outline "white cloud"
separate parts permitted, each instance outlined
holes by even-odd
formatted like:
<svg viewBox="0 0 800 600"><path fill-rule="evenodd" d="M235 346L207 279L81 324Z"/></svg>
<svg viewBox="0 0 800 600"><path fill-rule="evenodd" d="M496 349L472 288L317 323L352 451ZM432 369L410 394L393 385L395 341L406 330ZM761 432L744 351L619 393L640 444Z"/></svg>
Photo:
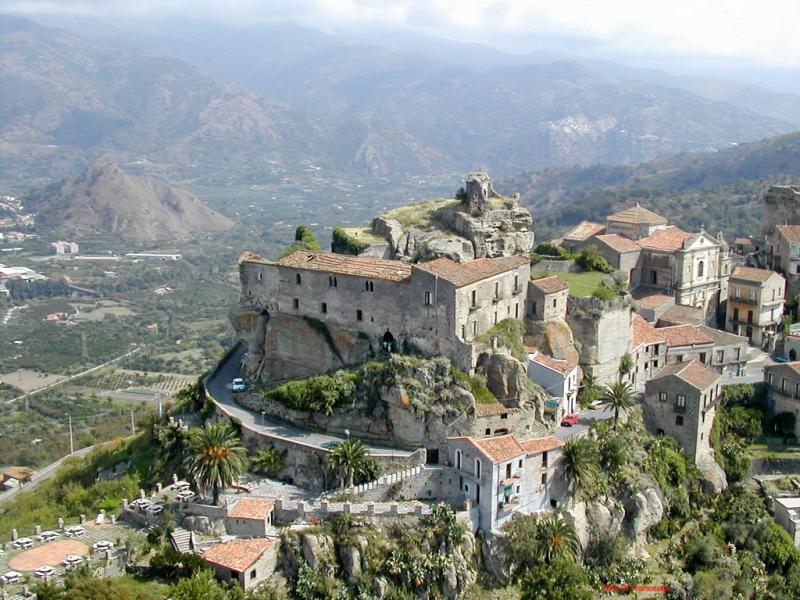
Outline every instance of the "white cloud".
<svg viewBox="0 0 800 600"><path fill-rule="evenodd" d="M119 16L183 15L239 22L291 19L318 27L351 27L372 26L407 27L420 31L468 40L503 45L504 40L513 40L517 46L533 36L572 36L583 39L592 39L625 52L715 56L757 61L776 66L800 67L800 36L796 31L800 21L800 2L793 0L608 0L406 0L145 0L132 1L105 0L0 0L0 10L31 13L56 12Z"/></svg>

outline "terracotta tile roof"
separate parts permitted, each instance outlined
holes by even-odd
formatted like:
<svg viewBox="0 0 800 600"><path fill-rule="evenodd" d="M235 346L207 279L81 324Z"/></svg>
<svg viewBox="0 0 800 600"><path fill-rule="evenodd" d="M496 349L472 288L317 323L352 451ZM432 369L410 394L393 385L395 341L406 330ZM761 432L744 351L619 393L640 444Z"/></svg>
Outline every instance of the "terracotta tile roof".
<svg viewBox="0 0 800 600"><path fill-rule="evenodd" d="M484 417L495 416L517 411L519 409L510 409L499 402L496 403L486 404L475 403L475 417Z"/></svg>
<svg viewBox="0 0 800 600"><path fill-rule="evenodd" d="M648 236L639 240L641 247L648 250L674 252L681 249L684 242L692 236L692 235L675 226L670 226L664 229L659 230Z"/></svg>
<svg viewBox="0 0 800 600"><path fill-rule="evenodd" d="M697 360L664 366L651 380L658 380L670 376L676 376L698 389L703 390L715 384L722 377L718 372Z"/></svg>
<svg viewBox="0 0 800 600"><path fill-rule="evenodd" d="M252 497L247 497L239 500L228 512L228 517L244 519L265 520L273 510L274 506L274 501L266 498Z"/></svg>
<svg viewBox="0 0 800 600"><path fill-rule="evenodd" d="M737 266L734 270L730 277L733 279L758 283L762 283L773 275L778 274L774 271L742 266Z"/></svg>
<svg viewBox="0 0 800 600"><path fill-rule="evenodd" d="M778 225L776 228L790 243L795 244L800 244L800 225Z"/></svg>
<svg viewBox="0 0 800 600"><path fill-rule="evenodd" d="M23 467L9 466L0 470L0 479L12 478L21 481L37 472L29 468Z"/></svg>
<svg viewBox="0 0 800 600"><path fill-rule="evenodd" d="M530 355L530 360L557 372L561 373L562 375L566 375L576 367L570 365L566 360L561 360L554 358L539 351L536 351Z"/></svg>
<svg viewBox="0 0 800 600"><path fill-rule="evenodd" d="M714 339L709 336L699 329L699 326L690 324L685 324L659 328L657 328L658 335L662 336L666 340L668 347L677 347L694 345L713 344Z"/></svg>
<svg viewBox="0 0 800 600"><path fill-rule="evenodd" d="M695 307L680 305L676 305L671 307L660 316L658 320L659 327L686 324L698 325L705 322L705 316L702 309Z"/></svg>
<svg viewBox="0 0 800 600"><path fill-rule="evenodd" d="M791 374L800 375L800 361L793 361L795 362L781 363L770 365L765 366L764 369L765 373L785 371L787 370L791 371Z"/></svg>
<svg viewBox="0 0 800 600"><path fill-rule="evenodd" d="M750 245L754 245L754 240L751 238L740 237L735 239L734 242L735 245L740 245L745 246Z"/></svg>
<svg viewBox="0 0 800 600"><path fill-rule="evenodd" d="M563 441L554 436L548 436L546 437L529 439L520 443L529 456L539 454L563 447L565 445Z"/></svg>
<svg viewBox="0 0 800 600"><path fill-rule="evenodd" d="M330 273L340 275L349 275L373 279L380 279L392 281L401 281L409 278L411 274L411 266L407 263L399 261L357 256L350 256L331 253L317 252L297 251L274 262L252 255L246 254L241 257L240 262L256 262L275 265L289 268Z"/></svg>
<svg viewBox="0 0 800 600"><path fill-rule="evenodd" d="M513 434L509 434L492 438L478 439L466 436L448 438L448 440L460 440L467 441L494 464L502 463L515 458L526 454L525 450Z"/></svg>
<svg viewBox="0 0 800 600"><path fill-rule="evenodd" d="M607 221L636 224L667 225L667 219L648 209L641 206L637 203L636 205L608 217Z"/></svg>
<svg viewBox="0 0 800 600"><path fill-rule="evenodd" d="M239 539L215 545L204 552L201 557L206 562L241 573L254 564L275 541L270 539L258 538L254 539Z"/></svg>
<svg viewBox="0 0 800 600"><path fill-rule="evenodd" d="M726 345L743 343L748 344L748 340L745 336L741 336L704 325L699 325L698 329L713 339L716 345Z"/></svg>
<svg viewBox="0 0 800 600"><path fill-rule="evenodd" d="M644 345L667 342L665 336L659 334L659 330L654 327L651 323L639 315L635 315L633 322L633 332L631 344L631 350Z"/></svg>
<svg viewBox="0 0 800 600"><path fill-rule="evenodd" d="M598 235L595 239L600 242L605 244L613 250L619 253L627 253L639 251L641 250L640 245L635 241L616 234L608 234L606 235Z"/></svg>
<svg viewBox="0 0 800 600"><path fill-rule="evenodd" d="M672 296L661 294L651 294L653 295L644 296L640 298L635 298L635 302L640 308L652 310L670 302L674 302L674 298Z"/></svg>
<svg viewBox="0 0 800 600"><path fill-rule="evenodd" d="M415 264L413 268L428 272L454 284L457 288L478 282L484 279L510 271L529 263L529 257L521 255L509 256L511 257L493 258L480 258L462 263L456 262L446 258L442 258L423 263Z"/></svg>
<svg viewBox="0 0 800 600"><path fill-rule="evenodd" d="M547 277L536 279L531 281L532 285L540 290L545 294L554 293L570 289L568 283L556 275L552 275Z"/></svg>
<svg viewBox="0 0 800 600"><path fill-rule="evenodd" d="M563 237L564 240L579 241L583 241L604 232L606 229L605 225L585 220L576 226Z"/></svg>

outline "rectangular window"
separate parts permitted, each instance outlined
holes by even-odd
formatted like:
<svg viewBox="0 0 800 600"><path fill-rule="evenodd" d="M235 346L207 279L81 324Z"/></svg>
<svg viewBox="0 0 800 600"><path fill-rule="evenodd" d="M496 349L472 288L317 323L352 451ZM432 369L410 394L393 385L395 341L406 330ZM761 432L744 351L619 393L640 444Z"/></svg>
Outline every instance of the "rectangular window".
<svg viewBox="0 0 800 600"><path fill-rule="evenodd" d="M701 352L699 355L699 359L701 363L705 363L706 361L706 354L705 352Z"/></svg>
<svg viewBox="0 0 800 600"><path fill-rule="evenodd" d="M256 577L256 569L252 569L250 573L250 579L255 579Z"/></svg>
<svg viewBox="0 0 800 600"><path fill-rule="evenodd" d="M515 291L519 291L519 276L517 273L514 277L514 289Z"/></svg>
<svg viewBox="0 0 800 600"><path fill-rule="evenodd" d="M676 426L681 426L685 423L684 422L683 416L679 415L677 416L676 417L675 422Z"/></svg>
<svg viewBox="0 0 800 600"><path fill-rule="evenodd" d="M718 364L724 362L724 350L718 350L716 353L716 360Z"/></svg>
<svg viewBox="0 0 800 600"><path fill-rule="evenodd" d="M542 455L542 465L541 463L542 468L547 468L548 466L548 452L543 452Z"/></svg>
<svg viewBox="0 0 800 600"><path fill-rule="evenodd" d="M327 314L327 304L323 302L322 304L321 302L321 313L323 314Z"/></svg>
<svg viewBox="0 0 800 600"><path fill-rule="evenodd" d="M299 300L298 298L294 298L293 301L293 308L295 309L299 309Z"/></svg>
<svg viewBox="0 0 800 600"><path fill-rule="evenodd" d="M358 309L357 312L357 319L358 321L362 321L363 319L363 314L362 310Z"/></svg>
<svg viewBox="0 0 800 600"><path fill-rule="evenodd" d="M523 466L523 460L521 459L519 459L518 464L518 468L520 468L520 470Z"/></svg>
<svg viewBox="0 0 800 600"><path fill-rule="evenodd" d="M537 312L537 303L534 301L532 301L531 304L531 314L532 316L536 316Z"/></svg>
<svg viewBox="0 0 800 600"><path fill-rule="evenodd" d="M329 286L332 287L337 287L338 283L337 278L334 276L329 276Z"/></svg>
<svg viewBox="0 0 800 600"><path fill-rule="evenodd" d="M494 324L496 325L498 322L498 312L496 311L494 311Z"/></svg>
<svg viewBox="0 0 800 600"><path fill-rule="evenodd" d="M682 363L683 361L683 355L678 355L676 358L676 362L678 363Z"/></svg>
<svg viewBox="0 0 800 600"><path fill-rule="evenodd" d="M656 284L657 282L657 272L658 271L652 270L650 274L651 276L651 284Z"/></svg>
<svg viewBox="0 0 800 600"><path fill-rule="evenodd" d="M774 376L772 373L769 373L768 376L768 384L771 386L773 384Z"/></svg>
<svg viewBox="0 0 800 600"><path fill-rule="evenodd" d="M739 361L741 357L741 348L736 348L736 360Z"/></svg>
<svg viewBox="0 0 800 600"><path fill-rule="evenodd" d="M547 473L543 473L541 479L541 483L542 485L546 485L547 483Z"/></svg>
<svg viewBox="0 0 800 600"><path fill-rule="evenodd" d="M515 318L518 319L519 319L519 305L518 301L515 305Z"/></svg>
<svg viewBox="0 0 800 600"><path fill-rule="evenodd" d="M664 402L668 400L668 393L666 392L659 392L659 401Z"/></svg>
<svg viewBox="0 0 800 600"><path fill-rule="evenodd" d="M741 297L741 289L738 287L736 287L735 290L735 298L738 299Z"/></svg>
<svg viewBox="0 0 800 600"><path fill-rule="evenodd" d="M476 290L472 290L471 295L471 305L472 307L476 307L477 305Z"/></svg>
<svg viewBox="0 0 800 600"><path fill-rule="evenodd" d="M676 397L676 406L679 408L685 408L686 404L686 396L682 394L678 394Z"/></svg>
<svg viewBox="0 0 800 600"><path fill-rule="evenodd" d="M472 332L473 336L476 336L478 331L478 325L477 321L474 321L472 324Z"/></svg>
<svg viewBox="0 0 800 600"><path fill-rule="evenodd" d="M800 383L797 383L795 387L795 398L800 398Z"/></svg>
<svg viewBox="0 0 800 600"><path fill-rule="evenodd" d="M748 295L750 302L755 301L755 291L753 290L749 290Z"/></svg>
<svg viewBox="0 0 800 600"><path fill-rule="evenodd" d="M784 393L786 392L788 385L788 380L787 378L783 378L782 380L781 387L781 392Z"/></svg>
<svg viewBox="0 0 800 600"><path fill-rule="evenodd" d="M499 286L499 282L495 282L494 287L494 295L495 299L498 299L500 297Z"/></svg>
<svg viewBox="0 0 800 600"><path fill-rule="evenodd" d="M653 355L655 356L659 355L659 345L657 344L653 346Z"/></svg>
<svg viewBox="0 0 800 600"><path fill-rule="evenodd" d="M424 297L424 301L425 305L432 305L432 294L430 291L426 291Z"/></svg>
<svg viewBox="0 0 800 600"><path fill-rule="evenodd" d="M374 282L372 281L366 281L365 284L365 291L370 292L374 292Z"/></svg>
<svg viewBox="0 0 800 600"><path fill-rule="evenodd" d="M461 337L462 339L466 339L466 325L462 325L461 332Z"/></svg>

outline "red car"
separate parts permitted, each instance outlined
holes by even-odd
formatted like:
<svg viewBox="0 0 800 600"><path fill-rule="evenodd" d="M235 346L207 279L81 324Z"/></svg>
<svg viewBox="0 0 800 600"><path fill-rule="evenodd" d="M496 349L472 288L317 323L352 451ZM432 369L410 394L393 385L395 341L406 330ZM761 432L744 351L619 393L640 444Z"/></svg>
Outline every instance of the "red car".
<svg viewBox="0 0 800 600"><path fill-rule="evenodd" d="M563 418L561 422L561 426L570 427L579 423L579 417L577 413L572 413L567 415Z"/></svg>

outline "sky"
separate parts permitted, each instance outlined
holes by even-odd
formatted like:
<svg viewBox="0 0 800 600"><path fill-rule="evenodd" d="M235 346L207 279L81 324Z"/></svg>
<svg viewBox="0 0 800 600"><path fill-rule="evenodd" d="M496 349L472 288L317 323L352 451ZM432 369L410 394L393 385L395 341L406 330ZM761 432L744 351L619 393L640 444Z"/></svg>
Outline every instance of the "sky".
<svg viewBox="0 0 800 600"><path fill-rule="evenodd" d="M289 20L328 31L390 28L491 45L503 50L521 53L539 48L543 39L571 39L582 48L595 48L620 54L642 54L717 59L791 69L800 68L800 0L425 0L8 0L0 0L0 11L27 14L77 14L112 18L125 17L150 18L185 16L237 24Z"/></svg>

